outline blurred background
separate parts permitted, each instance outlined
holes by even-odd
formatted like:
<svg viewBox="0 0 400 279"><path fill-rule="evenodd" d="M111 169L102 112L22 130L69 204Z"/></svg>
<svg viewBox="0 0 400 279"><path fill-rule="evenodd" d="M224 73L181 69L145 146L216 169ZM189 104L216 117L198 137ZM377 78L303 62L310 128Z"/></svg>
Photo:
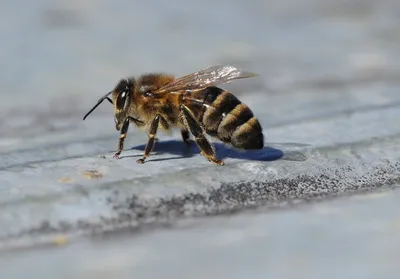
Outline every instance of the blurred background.
<svg viewBox="0 0 400 279"><path fill-rule="evenodd" d="M238 1L234 0L172 1L74 1L0 1L1 66L0 85L2 100L0 104L0 133L2 137L0 147L11 148L11 138L20 135L37 137L38 131L47 132L86 125L79 119L104 92L108 92L122 77L153 71L164 71L179 75L185 74L212 64L230 64L260 73L260 78L235 83L237 94L263 91L262 97L267 98L267 94L299 92L304 89L311 90L316 88L344 88L352 84L370 84L398 78L399 70L398 56L399 36L399 2L395 0L332 0ZM110 107L104 104L95 115L106 115L105 124L114 133ZM65 123L66 117L74 120Z"/></svg>
<svg viewBox="0 0 400 279"><path fill-rule="evenodd" d="M378 136L398 135L400 126L388 122L397 117L400 100L398 85L400 78L400 0L257 0L147 1L109 0L63 1L59 0L13 1L1 0L0 5L0 97L0 189L3 205L13 198L26 193L46 193L53 190L62 192L65 188L48 181L57 181L61 174L40 162L61 162L66 158L78 158L82 164L91 164L84 157L110 152L115 149L118 134L115 130L111 107L106 101L83 123L82 117L102 95L111 90L120 78L150 72L167 72L180 76L213 64L229 64L260 74L257 78L224 85L252 107L267 131L267 140L308 143L318 147L365 140ZM179 245L162 233L156 242L144 239L135 251L124 251L125 242L133 246L132 239L119 242L121 250L113 250L116 243L97 245L77 244L58 258L51 254L31 252L19 260L17 255L8 270L10 278L25 278L25 272L12 273L23 266L35 270L42 259L52 259L53 269L43 269L32 278L53 278L62 268L64 276L70 269L78 272L62 278L129 278L130 272L155 275L157 266L167 268L169 257ZM173 267L165 278L177 278L185 273L190 278L220 278L218 273L240 278L264 278L255 260L253 277L228 268L235 260L212 266L215 273L207 273L207 251L203 250L203 267L196 269L196 257L190 258L190 251L182 252L176 263L190 263L185 271ZM2 242L8 232L17 233L37 218L19 213L5 217L3 210L0 220ZM301 278L294 275L305 264L299 260L307 247L293 237L293 245L298 245L297 256L292 255L293 273L270 273L273 278ZM275 236L279 237L290 228L296 232L296 217L288 218L284 224L270 215L270 222L283 225ZM272 265L285 269L286 262L273 259L286 259L287 255L275 247L268 256ZM141 269L139 258L158 255L157 245L165 247L163 257ZM129 133L129 145L145 143L146 135ZM199 242L187 238L185 243L201 250L207 241L198 234ZM252 238L265 232L256 225L266 221L261 218L248 225L253 229ZM73 221L80 211L69 207L67 216ZM226 259L237 254L221 249L219 256ZM380 113L351 116L355 112L372 110ZM248 255L260 244L256 240L253 246L246 246ZM320 273L309 273L303 278L321 278ZM314 259L321 260L318 248L313 247ZM125 174L136 174L135 164ZM88 212L97 212L97 200ZM76 161L62 165L74 169ZM224 244L225 237L222 231L218 239ZM267 246L257 255L262 256L271 246ZM315 225L314 229L324 222L322 216ZM137 258L127 258L128 253L136 253ZM148 252L146 245L153 245L152 254ZM246 227L240 221L232 227ZM37 164L26 172L27 164ZM373 278L359 272L360 278ZM303 231L299 237L311 237ZM110 257L97 257L99 252ZM51 217L59 221L57 212ZM61 264L67 259L71 266ZM337 251L338 260L344 253ZM363 270L364 264L355 269ZM90 182L82 182L83 188ZM79 273L86 268L88 273ZM74 256L81 253L82 258Z"/></svg>

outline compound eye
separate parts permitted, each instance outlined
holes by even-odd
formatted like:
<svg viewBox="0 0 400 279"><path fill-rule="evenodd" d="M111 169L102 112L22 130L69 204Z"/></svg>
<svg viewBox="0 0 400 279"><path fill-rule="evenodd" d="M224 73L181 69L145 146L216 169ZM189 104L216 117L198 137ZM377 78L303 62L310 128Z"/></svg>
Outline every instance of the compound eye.
<svg viewBox="0 0 400 279"><path fill-rule="evenodd" d="M125 91L124 91L120 93L119 94L117 98L117 103L116 105L118 109L122 109L124 107L128 93Z"/></svg>

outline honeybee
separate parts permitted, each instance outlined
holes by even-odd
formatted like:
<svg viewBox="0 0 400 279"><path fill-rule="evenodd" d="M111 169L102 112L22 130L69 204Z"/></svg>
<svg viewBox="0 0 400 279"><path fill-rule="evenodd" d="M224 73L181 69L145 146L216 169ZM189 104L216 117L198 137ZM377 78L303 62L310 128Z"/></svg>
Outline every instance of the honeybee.
<svg viewBox="0 0 400 279"><path fill-rule="evenodd" d="M186 144L190 144L190 133L200 149L200 153L208 160L218 165L224 165L223 161L217 159L215 150L210 142L206 137L206 134L240 150L262 149L264 145L264 139L262 127L250 108L231 93L216 86L238 79L248 78L258 76L254 73L244 71L228 65L218 65L208 67L182 77L176 78L172 75L164 73L154 73L144 74L137 78L131 77L120 80L114 89L99 99L96 105L84 116L83 120L106 99L114 106L114 117L116 128L120 133L117 151L113 158L118 158L124 148L124 141L127 136L129 124L133 124L147 132L149 138L142 157L136 162L142 165L149 156L155 145L155 139L158 128L166 129L179 128L183 140Z"/></svg>

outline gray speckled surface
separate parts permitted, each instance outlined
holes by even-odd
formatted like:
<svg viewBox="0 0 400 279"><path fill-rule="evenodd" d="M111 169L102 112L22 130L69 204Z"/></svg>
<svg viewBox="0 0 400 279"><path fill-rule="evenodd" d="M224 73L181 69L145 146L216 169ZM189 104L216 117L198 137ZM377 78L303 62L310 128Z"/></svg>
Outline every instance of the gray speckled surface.
<svg viewBox="0 0 400 279"><path fill-rule="evenodd" d="M0 269L6 278L132 278L206 278L398 278L399 209L400 157L399 30L400 6L398 1L332 1L302 0L244 2L227 0L191 2L180 0L167 4L163 2L97 1L43 1L28 3L17 1L0 3L0 59L2 63L0 117ZM268 147L259 152L239 153L216 142L217 153L225 159L225 167L214 166L201 157L194 146L189 150L181 143L179 133L159 134L160 141L146 165L136 165L136 157L141 155L147 136L130 128L122 161L112 159L118 136L115 130L110 105L104 104L85 121L81 118L98 98L113 87L119 78L151 71L165 71L181 75L211 64L232 64L258 73L260 77L235 82L225 86L251 107L264 127ZM40 244L61 243L68 239L67 246L50 248ZM92 176L87 171L99 173L98 179Z"/></svg>
<svg viewBox="0 0 400 279"><path fill-rule="evenodd" d="M298 206L289 210L269 212L263 210L235 215L182 222L174 228L150 232L134 237L130 233L126 233L97 238L90 241L79 241L65 247L49 248L38 251L34 250L2 256L0 264L6 278L22 278L28 274L33 274L39 278L133 278L155 278L161 276L165 278L263 278L364 278L398 278L398 270L400 217L398 207L399 192L382 191L375 193L305 206Z"/></svg>

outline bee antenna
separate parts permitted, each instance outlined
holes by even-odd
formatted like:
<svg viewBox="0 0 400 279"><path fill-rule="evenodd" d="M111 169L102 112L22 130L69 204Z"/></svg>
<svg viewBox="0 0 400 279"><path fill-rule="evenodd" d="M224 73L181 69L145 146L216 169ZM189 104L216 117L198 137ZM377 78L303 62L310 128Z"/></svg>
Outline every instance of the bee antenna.
<svg viewBox="0 0 400 279"><path fill-rule="evenodd" d="M97 104L83 117L83 120L85 120L89 114L93 112L106 98L111 104L113 104L112 100L108 97L112 92L113 91L109 92L98 100Z"/></svg>

